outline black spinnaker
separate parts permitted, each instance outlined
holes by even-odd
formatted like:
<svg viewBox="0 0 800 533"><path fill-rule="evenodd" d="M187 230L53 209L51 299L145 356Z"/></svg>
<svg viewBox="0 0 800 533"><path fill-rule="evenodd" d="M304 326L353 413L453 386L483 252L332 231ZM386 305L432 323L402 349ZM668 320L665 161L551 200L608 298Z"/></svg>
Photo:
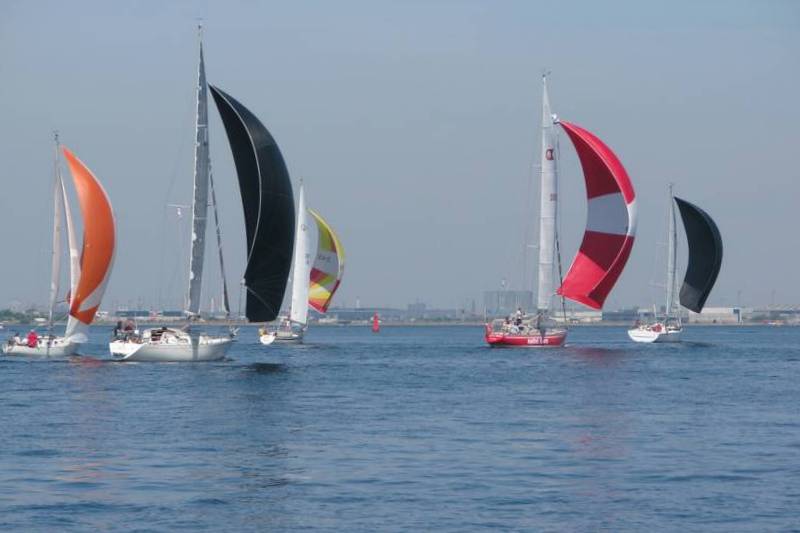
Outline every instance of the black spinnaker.
<svg viewBox="0 0 800 533"><path fill-rule="evenodd" d="M214 100L223 122L232 151L238 177L244 212L248 255L244 278L247 291L246 316L250 322L268 322L276 319L282 303L292 262L295 219L294 199L290 178L282 155L274 139L258 118L234 98L214 86L210 86Z"/></svg>
<svg viewBox="0 0 800 533"><path fill-rule="evenodd" d="M680 301L681 305L697 313L701 312L718 276L721 267L723 250L721 236L715 223L707 213L693 204L679 198L675 197L682 218L688 241L689 255L687 270L680 292Z"/></svg>

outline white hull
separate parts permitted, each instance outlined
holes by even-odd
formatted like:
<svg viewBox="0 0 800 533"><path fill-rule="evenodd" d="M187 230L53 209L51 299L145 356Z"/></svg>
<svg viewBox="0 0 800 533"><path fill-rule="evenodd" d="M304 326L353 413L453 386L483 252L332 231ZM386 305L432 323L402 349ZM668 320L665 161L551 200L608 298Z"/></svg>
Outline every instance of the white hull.
<svg viewBox="0 0 800 533"><path fill-rule="evenodd" d="M304 330L293 330L289 332L281 330L278 330L275 334L275 341L279 342L302 343L304 335Z"/></svg>
<svg viewBox="0 0 800 533"><path fill-rule="evenodd" d="M628 335L633 341L643 343L672 343L681 342L682 328L666 328L662 327L658 329L653 329L652 326L644 326L628 330Z"/></svg>
<svg viewBox="0 0 800 533"><path fill-rule="evenodd" d="M67 357L75 354L79 348L79 344L68 341L63 337L56 337L49 341L45 338L40 338L36 347L29 347L25 342L15 344L8 342L2 345L2 350L3 354L13 356L42 357Z"/></svg>
<svg viewBox="0 0 800 533"><path fill-rule="evenodd" d="M203 334L193 335L176 329L156 330L145 330L141 339L116 340L109 343L109 348L112 355L125 361L138 362L199 362L220 360L224 358L233 340L233 336L211 336Z"/></svg>
<svg viewBox="0 0 800 533"><path fill-rule="evenodd" d="M266 328L259 329L259 342L264 345L269 345L274 342L285 343L302 343L305 331L307 326L296 323L288 319L282 319L280 325L275 329L270 330Z"/></svg>
<svg viewBox="0 0 800 533"><path fill-rule="evenodd" d="M303 333L294 331L290 333L280 331L276 332L272 332L260 335L259 340L262 345L269 345L274 342L285 343L294 343L298 344L303 342Z"/></svg>

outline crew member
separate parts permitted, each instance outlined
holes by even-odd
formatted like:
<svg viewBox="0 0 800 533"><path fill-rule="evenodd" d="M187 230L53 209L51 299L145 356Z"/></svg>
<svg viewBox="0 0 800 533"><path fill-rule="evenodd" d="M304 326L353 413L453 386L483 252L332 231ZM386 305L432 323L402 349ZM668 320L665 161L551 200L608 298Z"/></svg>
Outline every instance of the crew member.
<svg viewBox="0 0 800 533"><path fill-rule="evenodd" d="M31 348L33 348L37 347L38 341L38 335L35 330L31 329L27 336L27 346Z"/></svg>

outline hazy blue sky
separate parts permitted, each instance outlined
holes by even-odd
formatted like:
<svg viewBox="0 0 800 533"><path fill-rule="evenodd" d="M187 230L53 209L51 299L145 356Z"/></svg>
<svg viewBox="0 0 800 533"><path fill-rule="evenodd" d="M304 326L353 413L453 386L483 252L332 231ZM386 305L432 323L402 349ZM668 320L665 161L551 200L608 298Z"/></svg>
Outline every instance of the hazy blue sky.
<svg viewBox="0 0 800 533"><path fill-rule="evenodd" d="M44 303L48 286L53 128L100 178L111 198L118 220L119 242L115 268L104 306L162 303L180 308L186 284L186 226L165 203L190 203L197 17L204 18L208 78L254 111L277 138L294 181L305 179L308 202L337 228L348 255L338 304L403 305L418 298L436 306L463 306L506 279L520 287L527 184L538 155L542 68L552 69L550 89L554 112L595 132L617 152L630 174L638 196L640 225L631 260L606 306L653 303L654 256L664 235L667 182L675 182L677 194L705 208L718 222L725 244L724 267L708 305L736 304L738 290L744 302L800 303L798 215L800 177L796 160L800 144L800 3L790 1L540 2L531 1L143 2L105 1L46 2L5 0L0 3L0 153L2 163L0 213L4 252L0 270L0 308L14 301ZM212 163L220 196L229 278L236 285L245 259L243 221L230 151L216 109L211 110ZM578 162L566 137L562 137L561 207L564 260L569 263L578 246L585 218L584 190ZM205 298L217 291L216 270L211 261Z"/></svg>

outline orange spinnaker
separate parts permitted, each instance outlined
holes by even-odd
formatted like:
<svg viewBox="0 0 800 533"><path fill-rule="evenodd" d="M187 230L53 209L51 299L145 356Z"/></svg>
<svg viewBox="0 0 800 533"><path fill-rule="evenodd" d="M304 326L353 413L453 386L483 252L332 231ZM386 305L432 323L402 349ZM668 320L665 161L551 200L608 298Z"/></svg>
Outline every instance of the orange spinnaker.
<svg viewBox="0 0 800 533"><path fill-rule="evenodd" d="M70 302L70 315L87 325L91 323L101 302L113 263L115 246L115 226L113 212L106 192L90 170L67 148L62 148L75 184L83 220L84 234L82 251L80 279Z"/></svg>

